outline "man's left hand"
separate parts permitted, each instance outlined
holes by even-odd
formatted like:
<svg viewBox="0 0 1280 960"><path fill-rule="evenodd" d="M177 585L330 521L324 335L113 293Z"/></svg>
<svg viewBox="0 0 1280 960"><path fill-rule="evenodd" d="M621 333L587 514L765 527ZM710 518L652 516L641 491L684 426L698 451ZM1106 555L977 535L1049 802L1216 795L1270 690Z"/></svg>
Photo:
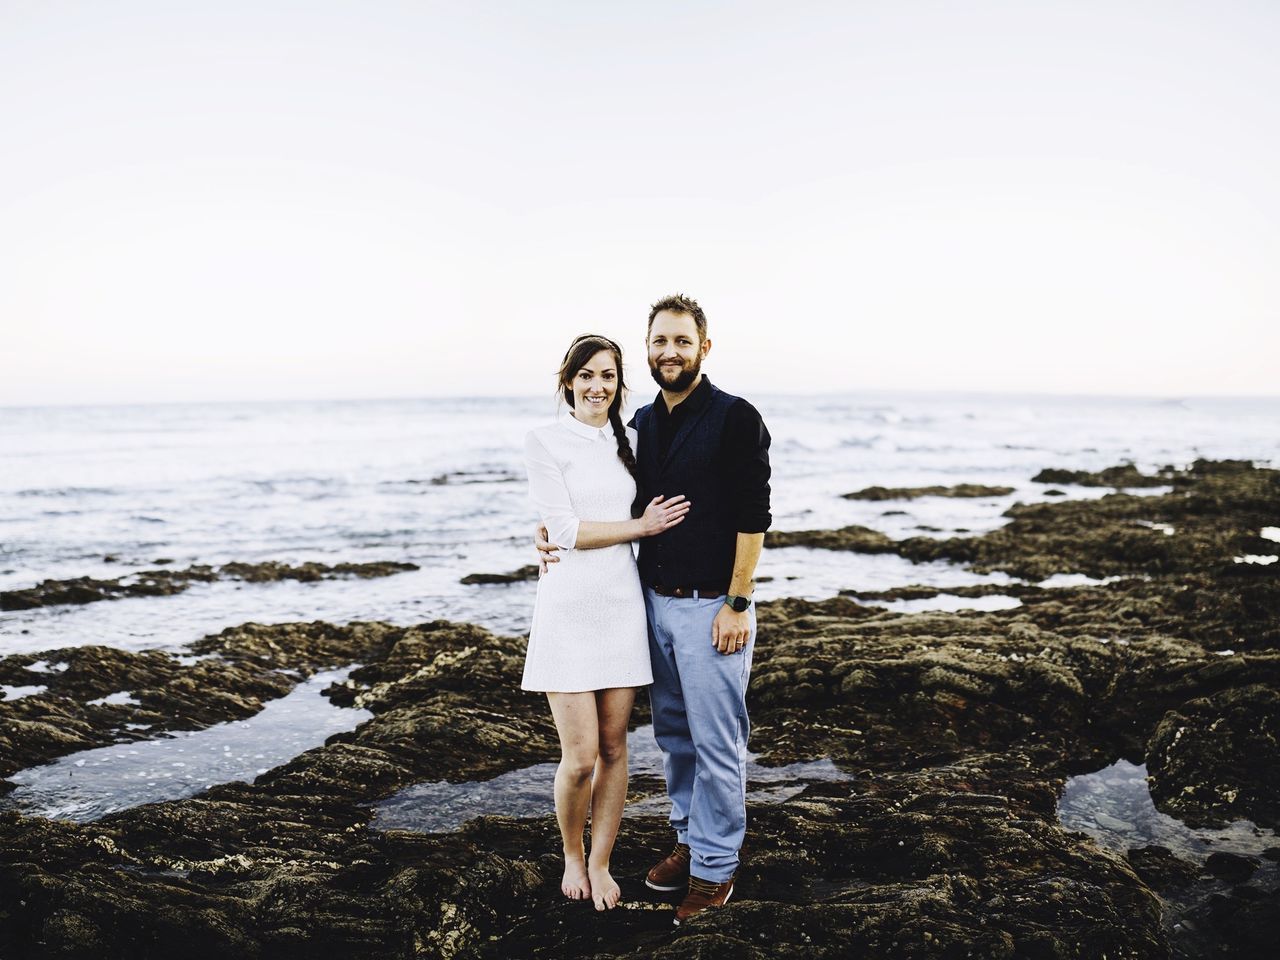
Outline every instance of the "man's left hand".
<svg viewBox="0 0 1280 960"><path fill-rule="evenodd" d="M730 654L737 653L744 649L750 634L750 619L748 611L736 612L727 605L722 605L715 617L712 626L712 643L721 654Z"/></svg>

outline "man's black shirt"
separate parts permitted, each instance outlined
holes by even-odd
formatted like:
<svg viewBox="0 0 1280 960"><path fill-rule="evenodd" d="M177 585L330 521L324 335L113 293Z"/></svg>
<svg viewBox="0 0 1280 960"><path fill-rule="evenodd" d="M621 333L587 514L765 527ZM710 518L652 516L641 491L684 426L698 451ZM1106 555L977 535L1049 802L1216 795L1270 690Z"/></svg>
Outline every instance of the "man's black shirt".
<svg viewBox="0 0 1280 960"><path fill-rule="evenodd" d="M720 450L720 460L732 497L731 511L738 533L764 533L771 525L770 502L770 467L768 454L771 438L758 411L746 400L737 398L726 415ZM699 386L672 411L668 411L663 394L659 392L653 403L658 439L658 462L664 462L679 428L689 417L705 407L711 396L711 381L704 374ZM682 491L655 491L669 497ZM635 426L634 415L629 425ZM637 503L641 509L648 504Z"/></svg>

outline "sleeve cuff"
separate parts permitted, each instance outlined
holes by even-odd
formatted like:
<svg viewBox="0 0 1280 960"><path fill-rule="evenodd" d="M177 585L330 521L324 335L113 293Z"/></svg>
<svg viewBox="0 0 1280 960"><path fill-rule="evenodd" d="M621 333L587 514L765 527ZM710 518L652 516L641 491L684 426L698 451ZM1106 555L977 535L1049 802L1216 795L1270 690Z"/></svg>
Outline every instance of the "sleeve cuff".
<svg viewBox="0 0 1280 960"><path fill-rule="evenodd" d="M581 521L575 517L546 521L549 539L553 544L562 549L571 549L575 547Z"/></svg>

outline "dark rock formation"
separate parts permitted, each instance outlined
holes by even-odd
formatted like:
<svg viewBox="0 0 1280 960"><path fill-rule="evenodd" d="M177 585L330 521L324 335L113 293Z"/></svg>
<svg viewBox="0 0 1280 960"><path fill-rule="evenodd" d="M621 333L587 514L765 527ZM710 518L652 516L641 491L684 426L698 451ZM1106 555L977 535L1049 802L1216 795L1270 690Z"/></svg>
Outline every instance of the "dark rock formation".
<svg viewBox="0 0 1280 960"><path fill-rule="evenodd" d="M1033 482L1059 484L1071 484L1096 487L1132 488L1168 485L1176 471L1171 466L1167 466L1154 476L1144 475L1131 463L1109 467L1097 472L1052 468L1045 468L1032 478Z"/></svg>
<svg viewBox="0 0 1280 960"><path fill-rule="evenodd" d="M372 803L414 782L484 778L557 757L557 740L543 698L518 690L524 642L459 623L243 625L199 642L196 652L215 653L192 696L258 691L271 676L357 661L364 665L326 692L335 702L368 708L374 718L248 783L224 783L186 800L146 805L82 825L0 813L0 957L302 957L322 951L355 957L809 957L1169 957L1172 948L1156 891L1178 890L1205 950L1225 944L1242 956L1264 955L1280 935L1280 894L1248 884L1217 892L1251 865L1220 858L1202 871L1152 847L1111 854L1056 820L1058 794L1070 774L1153 751L1150 768L1188 785L1234 776L1271 721L1280 674L1276 571L1230 561L1280 503L1275 471L1202 463L1174 480L1175 494L1013 508L1008 528L944 545L992 569L1069 571L1077 560L1126 579L1073 589L999 586L1024 601L1016 611L901 614L866 607L847 597L762 603L751 691L752 745L766 765L830 757L851 779L813 784L781 805L754 804L737 894L728 908L673 929L669 904L648 894L638 880L672 840L661 816L626 819L613 862L627 908L603 916L559 896L559 839L553 818L480 817L453 835L370 830ZM115 682L48 676L49 692L10 705L100 694ZM73 748L54 721L26 732L24 755L49 757ZM1238 794L1261 819L1276 807L1276 779L1258 774ZM153 670L158 684L170 662L117 660L99 652L95 669ZM31 681L28 656L0 661L4 682ZM1157 564L1131 527L1168 544ZM1137 518L1174 524L1172 538L1134 525ZM1195 801L1217 810L1218 793Z"/></svg>
<svg viewBox="0 0 1280 960"><path fill-rule="evenodd" d="M537 564L525 566L506 574L475 573L463 577L460 582L465 585L490 584L508 584L529 581L536 581L539 576L539 568Z"/></svg>
<svg viewBox="0 0 1280 960"><path fill-rule="evenodd" d="M1248 684L1216 691L1208 696L1190 700L1163 716L1148 743L1147 760L1152 795L1158 807L1188 823L1218 825L1244 818L1263 825L1280 826L1280 694L1274 686ZM1247 665L1238 672L1247 672Z"/></svg>
<svg viewBox="0 0 1280 960"><path fill-rule="evenodd" d="M1259 859L1228 852L1213 852L1206 858L1205 868L1209 873L1233 883L1241 883L1248 880L1255 872L1259 865Z"/></svg>
<svg viewBox="0 0 1280 960"><path fill-rule="evenodd" d="M889 553L897 551L895 542L885 534L863 526L853 525L836 530L796 531L768 531L765 536L765 546L772 548L792 546L807 546L825 549L846 550L865 553Z"/></svg>
<svg viewBox="0 0 1280 960"><path fill-rule="evenodd" d="M886 500L911 499L922 497L941 497L964 498L999 497L1013 493L1015 488L1004 486L995 486L965 483L951 486L931 486L907 488L888 488L881 486L871 486L855 492L843 494L843 499L879 501Z"/></svg>
<svg viewBox="0 0 1280 960"><path fill-rule="evenodd" d="M165 596L183 592L194 583L232 580L259 583L290 579L306 582L330 579L381 577L418 568L416 564L386 561L329 565L314 562L292 565L269 561L256 563L232 562L217 568L206 565L197 565L181 570L150 570L111 580L102 580L85 577L59 581L45 580L33 588L0 592L0 610L23 610L62 604L83 604L126 597Z"/></svg>
<svg viewBox="0 0 1280 960"><path fill-rule="evenodd" d="M1165 847L1157 845L1150 845L1140 848L1132 848L1127 851L1126 858L1134 870L1152 889L1162 893L1186 887L1195 880L1199 872L1197 866L1181 858Z"/></svg>
<svg viewBox="0 0 1280 960"><path fill-rule="evenodd" d="M492 470L460 471L452 471L436 475L431 478L429 484L437 486L452 484L501 483L518 482L522 477L509 471L500 469ZM411 480L410 483L420 483L421 481Z"/></svg>
<svg viewBox="0 0 1280 960"><path fill-rule="evenodd" d="M1274 573L1229 568L1252 566L1231 563L1235 555L1268 552L1275 545L1259 536L1260 529L1274 521L1280 501L1280 472L1227 461L1228 466L1198 460L1188 471L1170 475L1173 492L1154 496L1110 494L1096 500L1016 504L1004 513L1010 523L979 537L939 539L916 537L896 543L899 554L916 561L944 559L968 564L977 571L1001 570L1027 579L1039 579L1055 573L1078 572L1096 576L1220 571L1227 579L1275 580ZM1176 530L1171 537L1138 521L1166 523Z"/></svg>
<svg viewBox="0 0 1280 960"><path fill-rule="evenodd" d="M1053 810L1066 738L1038 736L1036 707L1060 694L1079 704L1071 663L1045 670L1034 652L1053 639L1011 620L973 624L955 614L925 624L837 600L761 605L762 626L775 641L761 651L754 700L758 745L773 762L833 752L855 779L815 785L783 806L752 805L752 838L736 907L675 931L667 908L643 895L636 879L671 839L660 817L628 821L614 866L627 883L627 910L604 919L559 897L555 821L484 818L455 836L368 831L369 803L419 779L479 778L556 756L556 739L541 698L518 691L523 642L463 625L249 625L203 640L197 649L240 663L299 668L353 655L369 660L329 696L373 711L375 718L249 783L222 784L190 799L144 806L83 825L0 814L0 945L22 955L181 951L186 956L290 954L320 942L363 956L505 956L627 955L642 947L676 956L707 950L765 956L797 951L834 959L858 950L922 958L947 950L1014 956L1061 952L1086 937L1093 955L1163 956L1158 901L1124 863L1057 827ZM983 684L1001 690L985 725L975 709ZM1005 632L1010 653L974 635L992 627ZM1085 739L1084 711L1077 706L1075 737ZM1113 665L1103 660L1087 674L1102 676Z"/></svg>
<svg viewBox="0 0 1280 960"><path fill-rule="evenodd" d="M895 552L915 562L945 560L967 564L979 572L1002 571L1035 581L1057 573L1083 573L1095 577L1214 571L1233 581L1275 582L1275 569L1231 562L1234 556L1272 552L1275 543L1260 538L1260 528L1274 523L1280 508L1280 472L1233 461L1214 463L1200 460L1185 472L1170 473L1164 481L1175 486L1171 493L1153 496L1109 494L1099 499L1026 504L1016 503L1003 513L1011 522L982 536L944 538L914 537L896 542L883 533L857 525L834 530L769 531L765 546L802 546L870 553ZM1151 527L1150 522L1173 526L1173 536Z"/></svg>

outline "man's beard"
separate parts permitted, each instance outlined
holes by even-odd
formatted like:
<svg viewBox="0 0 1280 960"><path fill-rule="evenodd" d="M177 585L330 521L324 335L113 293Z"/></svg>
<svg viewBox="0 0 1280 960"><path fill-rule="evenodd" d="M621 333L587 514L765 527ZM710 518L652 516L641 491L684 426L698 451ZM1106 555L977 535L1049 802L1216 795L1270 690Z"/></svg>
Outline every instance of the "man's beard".
<svg viewBox="0 0 1280 960"><path fill-rule="evenodd" d="M655 365L650 366L651 375L660 388L671 393L681 393L688 389L697 378L700 372L701 357L697 357L691 367L684 367L674 380L669 382L664 379L661 366Z"/></svg>

